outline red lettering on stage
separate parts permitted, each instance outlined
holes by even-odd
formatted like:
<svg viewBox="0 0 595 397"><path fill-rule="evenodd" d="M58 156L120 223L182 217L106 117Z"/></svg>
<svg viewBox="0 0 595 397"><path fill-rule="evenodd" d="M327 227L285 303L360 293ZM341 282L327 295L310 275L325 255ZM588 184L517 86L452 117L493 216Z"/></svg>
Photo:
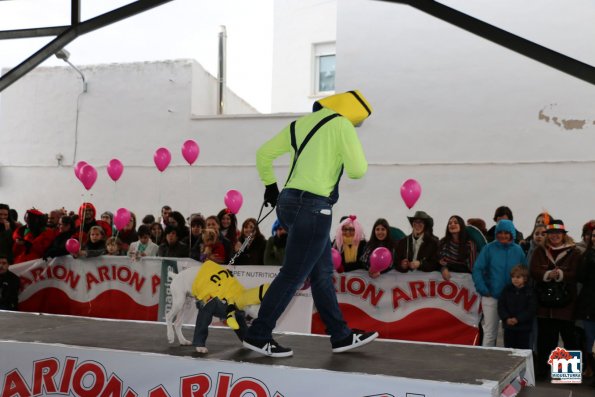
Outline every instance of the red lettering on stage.
<svg viewBox="0 0 595 397"><path fill-rule="evenodd" d="M228 397L240 397L244 396L248 392L255 397L270 397L267 388L259 381L255 379L249 378L242 378L237 381L233 384Z"/></svg>
<svg viewBox="0 0 595 397"><path fill-rule="evenodd" d="M153 389L148 392L148 397L170 397L163 385L159 385L159 386Z"/></svg>
<svg viewBox="0 0 595 397"><path fill-rule="evenodd" d="M425 285L424 281L414 281L409 283L411 294L412 299L416 299L419 297L427 297L427 295L425 291Z"/></svg>
<svg viewBox="0 0 595 397"><path fill-rule="evenodd" d="M129 388L128 388L124 396L125 397L137 397L138 395L135 391Z"/></svg>
<svg viewBox="0 0 595 397"><path fill-rule="evenodd" d="M11 397L15 396L22 397L31 397L31 392L27 384L17 369L14 369L5 375L4 379L4 383L1 395L3 397Z"/></svg>
<svg viewBox="0 0 595 397"><path fill-rule="evenodd" d="M64 368L61 381L60 382L60 394L68 394L69 387L71 382L72 375L78 358L67 357L65 361Z"/></svg>
<svg viewBox="0 0 595 397"><path fill-rule="evenodd" d="M209 377L205 374L197 374L181 378L180 381L181 397L205 397L209 391L211 387L211 381Z"/></svg>
<svg viewBox="0 0 595 397"><path fill-rule="evenodd" d="M465 288L461 288L458 294L454 300L455 303L458 304L463 300L463 307L465 311L469 312L477 300L478 299L478 295L474 293L471 294L469 290Z"/></svg>
<svg viewBox="0 0 595 397"><path fill-rule="evenodd" d="M152 294L154 295L159 291L159 287L161 283L161 278L157 275L153 275L152 278L151 282L152 290Z"/></svg>
<svg viewBox="0 0 595 397"><path fill-rule="evenodd" d="M223 373L219 373L218 375L218 379L216 392L215 397L227 397L228 395L231 382L232 378L232 374Z"/></svg>
<svg viewBox="0 0 595 397"><path fill-rule="evenodd" d="M81 397L91 397L98 396L100 392L104 387L105 381L105 375L101 366L94 362L84 362L76 368L72 382L72 390L77 395ZM91 375L93 380L92 384L89 386L85 379L89 379L86 375Z"/></svg>
<svg viewBox="0 0 595 397"><path fill-rule="evenodd" d="M269 397L268 387L258 379L250 378L242 378L232 383L233 375L228 373L219 373L216 391L214 397L241 397L247 394L256 397ZM283 397L278 391L275 394L276 397Z"/></svg>
<svg viewBox="0 0 595 397"><path fill-rule="evenodd" d="M112 374L109 379L105 387L102 391L99 397L118 397L122 396L123 384L122 380L113 374Z"/></svg>
<svg viewBox="0 0 595 397"><path fill-rule="evenodd" d="M100 281L96 278L94 274L90 272L89 271L86 275L87 291L90 291L94 283L95 284L99 284Z"/></svg>
<svg viewBox="0 0 595 397"><path fill-rule="evenodd" d="M58 371L59 367L59 363L57 359L53 358L46 359L34 362L33 367L33 395L41 395L44 389L46 394L52 394L57 392L57 388L54 381L54 377Z"/></svg>
<svg viewBox="0 0 595 397"><path fill-rule="evenodd" d="M400 299L401 300L408 301L411 301L411 297L406 293L399 288L397 287L393 289L393 308L396 309L398 308Z"/></svg>

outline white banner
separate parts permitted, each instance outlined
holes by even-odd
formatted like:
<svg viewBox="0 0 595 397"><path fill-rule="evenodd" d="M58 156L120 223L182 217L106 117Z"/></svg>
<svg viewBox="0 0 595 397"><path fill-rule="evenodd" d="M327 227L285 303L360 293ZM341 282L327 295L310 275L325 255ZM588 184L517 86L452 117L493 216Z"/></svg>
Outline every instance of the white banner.
<svg viewBox="0 0 595 397"><path fill-rule="evenodd" d="M353 328L378 331L382 338L469 345L477 343L480 300L475 288L470 274L453 273L449 281L444 280L438 272L427 273L419 271L407 273L389 272L375 279L370 278L365 270L346 273L335 274L335 287L342 312L348 324ZM313 320L313 333L324 333L324 326L316 314Z"/></svg>
<svg viewBox="0 0 595 397"><path fill-rule="evenodd" d="M55 394L88 397L94 396L129 397L143 396L152 397L178 396L183 397L281 397L326 396L397 397L490 397L499 395L497 381L481 381L473 385L385 376L291 367L171 356L156 354L82 348L71 346L0 341L0 389L2 397L24 397Z"/></svg>
<svg viewBox="0 0 595 397"><path fill-rule="evenodd" d="M120 319L156 321L158 317L159 296L162 288L161 278L163 261L175 261L180 270L192 266L200 266L200 262L187 258L168 258L146 257L138 261L122 256L102 256L94 258L74 259L70 256L63 256L50 261L36 260L10 266L10 270L21 278L21 290L19 296L19 310L24 311ZM312 300L309 289L299 291L278 323L276 331L310 333L312 314ZM231 266L230 269L245 287L250 288L272 280L278 273L280 267ZM194 301L191 297L186 304L185 323L194 325L196 317ZM163 302L167 307L167 299Z"/></svg>

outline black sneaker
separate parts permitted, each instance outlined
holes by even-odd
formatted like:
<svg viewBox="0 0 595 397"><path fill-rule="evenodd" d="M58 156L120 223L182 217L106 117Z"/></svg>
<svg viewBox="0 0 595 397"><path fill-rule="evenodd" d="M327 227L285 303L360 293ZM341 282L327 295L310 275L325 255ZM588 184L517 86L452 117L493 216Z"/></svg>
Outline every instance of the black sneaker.
<svg viewBox="0 0 595 397"><path fill-rule="evenodd" d="M289 357L293 355L292 349L280 346L277 342L272 339L266 341L262 341L251 339L246 338L243 342L243 346L258 353L262 354L266 356L275 357Z"/></svg>
<svg viewBox="0 0 595 397"><path fill-rule="evenodd" d="M376 332L366 332L358 330L352 330L351 334L345 338L339 341L332 343L332 349L333 353L338 353L345 352L349 350L363 346L371 342L380 335Z"/></svg>

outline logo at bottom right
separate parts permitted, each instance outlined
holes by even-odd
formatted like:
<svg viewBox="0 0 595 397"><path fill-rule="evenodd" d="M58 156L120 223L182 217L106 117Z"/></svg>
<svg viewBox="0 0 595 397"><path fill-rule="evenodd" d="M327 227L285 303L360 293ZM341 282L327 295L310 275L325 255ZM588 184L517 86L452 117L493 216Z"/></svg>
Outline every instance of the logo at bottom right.
<svg viewBox="0 0 595 397"><path fill-rule="evenodd" d="M551 383L582 383L582 355L581 351L568 351L563 348L558 347L552 351L547 362L551 367Z"/></svg>

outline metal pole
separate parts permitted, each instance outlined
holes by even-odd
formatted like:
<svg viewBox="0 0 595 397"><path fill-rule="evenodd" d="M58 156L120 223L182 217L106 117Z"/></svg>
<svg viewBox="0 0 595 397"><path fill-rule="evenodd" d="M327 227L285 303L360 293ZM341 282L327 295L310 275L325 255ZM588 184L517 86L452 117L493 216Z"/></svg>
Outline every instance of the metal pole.
<svg viewBox="0 0 595 397"><path fill-rule="evenodd" d="M226 27L223 25L221 25L221 30L219 34L218 57L218 75L217 79L218 83L217 114L220 115L224 114L224 105L225 97L224 93L226 84L226 38L227 40Z"/></svg>

